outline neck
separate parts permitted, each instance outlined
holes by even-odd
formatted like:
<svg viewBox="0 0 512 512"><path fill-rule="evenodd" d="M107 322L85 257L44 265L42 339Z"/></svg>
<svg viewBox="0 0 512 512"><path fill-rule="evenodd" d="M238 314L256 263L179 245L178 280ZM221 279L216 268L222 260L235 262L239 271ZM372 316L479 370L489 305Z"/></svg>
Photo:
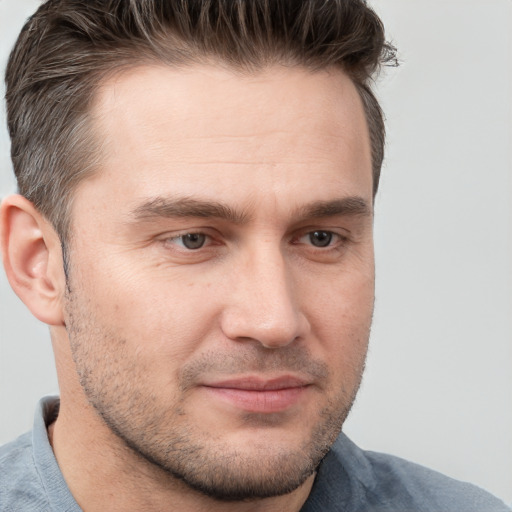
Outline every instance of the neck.
<svg viewBox="0 0 512 512"><path fill-rule="evenodd" d="M72 401L67 401L65 395L61 397L60 411L56 422L49 427L49 437L60 468L72 494L82 509L88 512L104 512L106 502L110 512L127 512L143 510L147 512L173 510L201 512L231 511L244 512L298 512L310 493L314 479L314 474L297 489L287 495L245 502L222 502L197 492L161 468L156 466L126 446L103 422L84 398L82 405L76 406L76 393Z"/></svg>

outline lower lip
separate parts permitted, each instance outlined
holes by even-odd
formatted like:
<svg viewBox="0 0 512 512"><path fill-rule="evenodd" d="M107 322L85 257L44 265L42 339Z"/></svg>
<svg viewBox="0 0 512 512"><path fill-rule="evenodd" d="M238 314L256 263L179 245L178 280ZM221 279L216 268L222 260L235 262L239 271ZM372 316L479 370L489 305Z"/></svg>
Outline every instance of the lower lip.
<svg viewBox="0 0 512 512"><path fill-rule="evenodd" d="M209 393L219 399L247 412L260 413L272 413L281 412L291 407L296 404L307 390L307 386L270 390L250 390L230 388L204 387Z"/></svg>

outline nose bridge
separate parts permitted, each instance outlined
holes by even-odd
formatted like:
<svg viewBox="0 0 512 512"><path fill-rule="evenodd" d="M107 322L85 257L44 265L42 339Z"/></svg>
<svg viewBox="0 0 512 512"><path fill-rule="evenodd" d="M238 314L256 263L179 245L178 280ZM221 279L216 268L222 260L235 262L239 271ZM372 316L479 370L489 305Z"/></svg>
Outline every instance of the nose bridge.
<svg viewBox="0 0 512 512"><path fill-rule="evenodd" d="M231 339L252 339L269 348L275 348L287 345L300 336L304 335L306 330L306 321L299 307L298 301L294 293L295 284L285 255L277 243L264 242L257 244L243 256L243 262L237 270L230 306L225 319L224 331Z"/></svg>

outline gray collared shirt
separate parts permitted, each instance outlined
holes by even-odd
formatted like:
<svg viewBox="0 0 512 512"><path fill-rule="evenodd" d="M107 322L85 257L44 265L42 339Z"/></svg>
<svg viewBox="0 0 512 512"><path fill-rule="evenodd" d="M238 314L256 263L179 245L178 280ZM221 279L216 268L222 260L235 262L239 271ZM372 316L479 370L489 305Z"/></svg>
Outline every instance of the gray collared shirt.
<svg viewBox="0 0 512 512"><path fill-rule="evenodd" d="M301 512L511 512L508 507L490 494L470 484L459 482L420 466L389 455L361 450L353 443L342 433L320 465L312 491ZM0 512L82 512L69 490L55 458L47 436L47 425L53 421L58 410L58 398L48 396L39 403L32 432L22 435L16 440L0 448Z"/></svg>

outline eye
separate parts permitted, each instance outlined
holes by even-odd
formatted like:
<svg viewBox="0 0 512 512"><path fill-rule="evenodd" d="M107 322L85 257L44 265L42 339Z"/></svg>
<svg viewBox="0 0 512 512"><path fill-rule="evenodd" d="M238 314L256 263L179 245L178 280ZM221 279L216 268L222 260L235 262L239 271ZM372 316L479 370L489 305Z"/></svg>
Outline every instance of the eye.
<svg viewBox="0 0 512 512"><path fill-rule="evenodd" d="M347 237L334 231L319 229L306 232L294 241L296 243L314 248L322 249L339 248L343 247L347 241Z"/></svg>
<svg viewBox="0 0 512 512"><path fill-rule="evenodd" d="M311 244L316 247L326 247L330 246L333 240L334 234L329 231L318 230L308 233L306 236Z"/></svg>
<svg viewBox="0 0 512 512"><path fill-rule="evenodd" d="M207 241L207 235L200 233L187 233L176 237L171 241L189 250L195 250L199 249L203 247Z"/></svg>

